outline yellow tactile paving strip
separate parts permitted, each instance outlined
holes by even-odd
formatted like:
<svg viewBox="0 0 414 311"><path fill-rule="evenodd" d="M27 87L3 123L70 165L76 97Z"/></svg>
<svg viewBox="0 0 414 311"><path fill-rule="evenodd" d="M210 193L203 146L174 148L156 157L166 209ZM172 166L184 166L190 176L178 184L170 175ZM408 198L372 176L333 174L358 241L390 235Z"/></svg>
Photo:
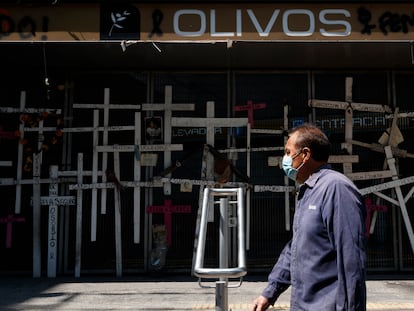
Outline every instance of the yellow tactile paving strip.
<svg viewBox="0 0 414 311"><path fill-rule="evenodd" d="M414 303L406 302L384 302L382 303L367 303L367 311L382 310L414 310ZM215 310L215 304L196 304L192 306L192 310ZM251 305L247 304L229 304L229 310L250 310ZM275 305L267 310L289 310L290 306L287 304L277 304Z"/></svg>

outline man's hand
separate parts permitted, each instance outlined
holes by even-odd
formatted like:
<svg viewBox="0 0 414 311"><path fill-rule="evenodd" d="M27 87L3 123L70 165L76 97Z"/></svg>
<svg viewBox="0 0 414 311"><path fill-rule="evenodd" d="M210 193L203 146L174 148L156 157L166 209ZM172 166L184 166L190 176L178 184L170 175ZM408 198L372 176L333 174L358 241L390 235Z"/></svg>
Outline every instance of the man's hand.
<svg viewBox="0 0 414 311"><path fill-rule="evenodd" d="M270 304L267 298L263 296L259 296L254 300L253 305L251 309L251 311L262 311L267 310L270 305Z"/></svg>

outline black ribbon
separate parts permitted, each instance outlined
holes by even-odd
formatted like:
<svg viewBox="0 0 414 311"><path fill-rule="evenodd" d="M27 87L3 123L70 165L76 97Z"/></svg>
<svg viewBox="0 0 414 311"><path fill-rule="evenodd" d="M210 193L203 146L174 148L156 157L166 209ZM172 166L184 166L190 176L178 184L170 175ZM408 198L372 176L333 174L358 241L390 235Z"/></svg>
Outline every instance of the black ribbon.
<svg viewBox="0 0 414 311"><path fill-rule="evenodd" d="M164 16L161 10L157 9L152 13L153 28L150 34L149 33L149 37L152 37L153 35L162 36L163 34L163 32L160 27Z"/></svg>

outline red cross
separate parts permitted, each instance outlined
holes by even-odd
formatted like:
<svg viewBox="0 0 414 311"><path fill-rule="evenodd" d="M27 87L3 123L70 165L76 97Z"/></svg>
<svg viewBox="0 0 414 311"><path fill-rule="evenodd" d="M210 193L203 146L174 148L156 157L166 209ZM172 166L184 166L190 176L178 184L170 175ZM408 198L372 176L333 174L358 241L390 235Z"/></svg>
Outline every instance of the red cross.
<svg viewBox="0 0 414 311"><path fill-rule="evenodd" d="M167 233L167 243L169 247L172 243L172 213L190 213L191 211L191 206L189 205L172 205L172 201L169 199L165 199L164 201L164 205L158 206L147 206L146 211L148 213L163 213L164 215L164 223L166 227Z"/></svg>
<svg viewBox="0 0 414 311"><path fill-rule="evenodd" d="M368 238L370 234L371 218L373 210L374 211L382 211L386 212L388 209L388 207L384 205L375 205L373 204L371 199L370 198L366 198L365 200L365 204L367 209L366 226L366 237Z"/></svg>
<svg viewBox="0 0 414 311"><path fill-rule="evenodd" d="M7 224L6 231L6 248L11 248L12 236L12 224L15 222L24 222L25 220L25 218L20 218L22 217L15 218L14 215L10 214L6 217L2 218L0 218L0 223L5 223Z"/></svg>
<svg viewBox="0 0 414 311"><path fill-rule="evenodd" d="M261 103L253 104L253 102L252 100L248 100L247 103L247 105L237 106L234 107L234 111L248 111L248 118L250 125L251 123L251 128L254 128L254 119L253 114L254 110L267 108L266 107L266 103Z"/></svg>
<svg viewBox="0 0 414 311"><path fill-rule="evenodd" d="M9 132L3 131L3 129L0 125L0 143L2 139L8 139L10 140L16 138L15 132Z"/></svg>

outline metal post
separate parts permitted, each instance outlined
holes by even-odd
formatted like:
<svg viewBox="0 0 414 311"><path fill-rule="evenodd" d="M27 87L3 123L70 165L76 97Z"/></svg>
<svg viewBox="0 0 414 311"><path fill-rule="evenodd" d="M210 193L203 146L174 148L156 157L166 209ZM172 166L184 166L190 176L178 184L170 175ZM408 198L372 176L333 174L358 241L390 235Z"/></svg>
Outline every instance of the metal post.
<svg viewBox="0 0 414 311"><path fill-rule="evenodd" d="M228 292L227 281L217 281L216 284L216 302L215 311L228 311Z"/></svg>
<svg viewBox="0 0 414 311"><path fill-rule="evenodd" d="M228 220L228 198L220 198L220 224L219 247L219 260L220 268L228 268L228 251L229 243ZM224 277L219 280L228 280Z"/></svg>
<svg viewBox="0 0 414 311"><path fill-rule="evenodd" d="M228 249L229 243L228 220L228 198L220 198L220 222L219 245L219 264L220 268L228 268ZM227 277L220 277L220 281L216 281L216 311L228 311L228 300Z"/></svg>

